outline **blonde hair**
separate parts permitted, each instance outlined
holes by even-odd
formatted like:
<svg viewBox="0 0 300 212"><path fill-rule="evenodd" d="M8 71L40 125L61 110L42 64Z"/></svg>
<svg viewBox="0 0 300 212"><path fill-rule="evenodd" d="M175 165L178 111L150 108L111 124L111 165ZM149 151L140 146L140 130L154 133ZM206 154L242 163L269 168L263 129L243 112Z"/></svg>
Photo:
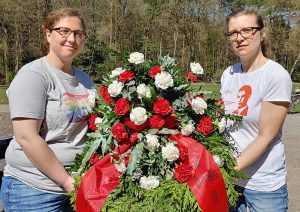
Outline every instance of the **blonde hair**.
<svg viewBox="0 0 300 212"><path fill-rule="evenodd" d="M239 16L246 15L254 15L256 18L257 25L261 28L265 28L265 26L262 18L261 15L259 15L256 9L251 7L247 7L249 8L240 8L236 10L229 14L226 18L226 22L227 26L232 18ZM269 41L267 35L261 42L261 46L262 52L265 57L270 58L272 54Z"/></svg>

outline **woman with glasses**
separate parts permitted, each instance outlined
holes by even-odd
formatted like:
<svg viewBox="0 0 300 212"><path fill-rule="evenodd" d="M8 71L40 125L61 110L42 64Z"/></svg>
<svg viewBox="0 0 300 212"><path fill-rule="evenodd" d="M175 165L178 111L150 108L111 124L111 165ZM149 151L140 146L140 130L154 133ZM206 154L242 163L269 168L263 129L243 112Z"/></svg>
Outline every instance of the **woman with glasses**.
<svg viewBox="0 0 300 212"><path fill-rule="evenodd" d="M74 178L64 169L74 162L75 155L83 150L87 128L88 111L90 102L88 98L92 91L93 82L90 77L72 64L74 58L83 46L85 35L84 23L79 12L72 9L66 8L51 12L45 21L45 32L49 51L47 55L28 64L21 68L10 85L8 93L10 112L13 125L14 136L6 152L6 164L1 189L1 201L5 211L66 211L71 210L66 193L74 190Z"/></svg>
<svg viewBox="0 0 300 212"><path fill-rule="evenodd" d="M282 128L288 109L290 101L292 84L289 74L282 66L269 58L267 40L267 32L261 17L254 8L245 8L236 10L227 17L227 31L226 36L230 46L233 51L239 58L239 62L227 68L222 75L221 84L221 92L225 107L226 112L238 115L243 117L242 121L237 123L229 123L228 138L236 145L236 169L240 170L246 174L246 178L242 179L237 182L237 188L242 194L237 204L236 208L231 208L230 211L240 211L247 212L247 206L250 211L269 212L273 211L280 212L287 211L288 205L288 194L286 184L286 170L284 148L282 141Z"/></svg>

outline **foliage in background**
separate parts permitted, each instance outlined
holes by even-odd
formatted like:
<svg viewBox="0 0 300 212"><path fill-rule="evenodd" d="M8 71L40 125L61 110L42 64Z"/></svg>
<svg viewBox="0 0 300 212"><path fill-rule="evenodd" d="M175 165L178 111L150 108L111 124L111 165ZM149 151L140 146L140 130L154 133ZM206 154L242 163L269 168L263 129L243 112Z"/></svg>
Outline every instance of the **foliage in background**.
<svg viewBox="0 0 300 212"><path fill-rule="evenodd" d="M0 104L8 104L8 100L6 94L6 89L8 88L4 87L0 87Z"/></svg>
<svg viewBox="0 0 300 212"><path fill-rule="evenodd" d="M113 69L115 65L107 53L111 49L119 51L127 50L131 52L136 51L143 52L146 58L158 58L162 55L168 55L178 58L178 65L183 69L187 68L191 61L199 61L206 71L204 80L217 82L220 78L222 71L228 66L238 60L229 48L223 35L226 30L224 21L227 14L235 8L247 5L257 6L265 19L269 32L269 38L274 53L272 58L280 63L289 71L293 70L293 81L300 81L300 66L296 59L300 54L300 26L300 1L264 0L209 0L205 1L199 0L192 1L188 0L179 1L173 0L139 0L129 1L103 0L99 1L95 0L84 1L80 0L52 0L48 1L32 0L23 1L19 0L12 1L8 0L0 0L0 84L9 84L12 78L22 65L46 54L47 50L44 45L44 35L43 26L45 18L51 10L63 7L71 7L80 9L85 17L88 37L86 47L81 55L75 61L77 65L99 80L103 74Z"/></svg>

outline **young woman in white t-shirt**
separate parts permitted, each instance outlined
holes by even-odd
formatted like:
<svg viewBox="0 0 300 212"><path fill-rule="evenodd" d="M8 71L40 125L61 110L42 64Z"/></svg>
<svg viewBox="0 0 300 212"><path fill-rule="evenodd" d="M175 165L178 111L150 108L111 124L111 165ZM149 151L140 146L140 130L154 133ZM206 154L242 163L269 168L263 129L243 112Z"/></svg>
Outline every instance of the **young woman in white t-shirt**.
<svg viewBox="0 0 300 212"><path fill-rule="evenodd" d="M239 57L240 62L229 67L224 71L221 81L221 93L224 101L226 112L238 115L243 116L242 122L232 125L228 131L229 137L233 142L237 149L236 159L237 163L236 169L246 173L247 179L242 179L237 182L237 188L242 194L236 208L230 208L231 211L246 211L248 206L249 211L277 211L275 212L287 211L288 205L288 194L286 184L286 171L284 149L282 142L282 127L289 107L292 84L289 74L282 66L268 58L267 31L261 18L255 9L249 8L243 8L235 11L227 17L227 31L226 36L232 50Z"/></svg>

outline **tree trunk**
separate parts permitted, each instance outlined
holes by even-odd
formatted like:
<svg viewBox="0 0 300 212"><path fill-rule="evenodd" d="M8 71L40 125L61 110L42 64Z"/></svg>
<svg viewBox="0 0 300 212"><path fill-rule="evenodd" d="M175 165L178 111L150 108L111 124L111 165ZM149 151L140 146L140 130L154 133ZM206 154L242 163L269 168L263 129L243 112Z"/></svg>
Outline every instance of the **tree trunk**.
<svg viewBox="0 0 300 212"><path fill-rule="evenodd" d="M294 63L290 72L290 76L292 76L294 71L297 64L300 59L300 53L299 53Z"/></svg>
<svg viewBox="0 0 300 212"><path fill-rule="evenodd" d="M10 82L9 83L10 77L10 75L8 65L8 39L7 30L5 29L3 29L5 36L4 35L5 39L3 42L4 44L4 52L3 59L4 63L5 77L5 83L7 86Z"/></svg>

